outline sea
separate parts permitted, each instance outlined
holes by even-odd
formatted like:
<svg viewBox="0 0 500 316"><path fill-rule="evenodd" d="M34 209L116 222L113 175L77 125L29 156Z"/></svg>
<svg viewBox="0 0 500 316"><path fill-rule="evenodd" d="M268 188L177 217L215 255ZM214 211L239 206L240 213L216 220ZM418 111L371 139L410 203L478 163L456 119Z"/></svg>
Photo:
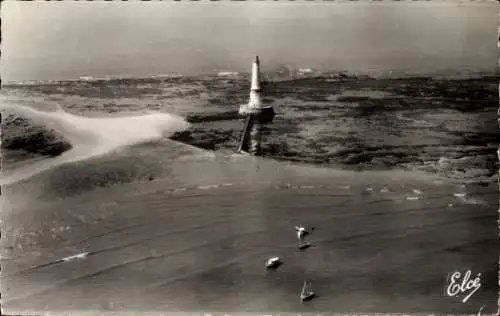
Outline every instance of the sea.
<svg viewBox="0 0 500 316"><path fill-rule="evenodd" d="M321 73L312 69L291 70L285 67L264 75L264 103L273 106L277 114L273 122L265 127L262 148L263 157L283 161L319 165L325 168L364 170L404 169L436 174L465 183L482 183L495 181L498 162L496 153L500 132L497 124L498 92L496 75L398 77L358 75L346 73ZM187 76L176 74L138 78L97 78L87 77L76 80L40 82L26 82L4 85L1 96L2 112L2 185L21 180L56 166L89 159L115 159L112 169L101 169L101 174L87 177L93 184L106 186L135 179L161 175L169 159L176 159L178 150L174 143L182 143L192 150L202 149L204 153L219 152L234 152L241 137L243 122L237 115L238 106L248 102L249 84L248 74L233 72ZM122 163L127 163L127 171L119 168Z"/></svg>
<svg viewBox="0 0 500 316"><path fill-rule="evenodd" d="M236 112L249 99L249 74L236 72L205 73L196 75L170 74L144 77L84 78L62 81L4 83L0 99L2 110L2 308L13 313L52 311L189 312L414 312L476 313L481 307L484 314L496 310L498 275L498 188L496 183L498 171L498 76L491 74L407 76L323 72L313 69L284 68L263 72L263 103L273 106L277 117L263 129L261 157L236 154L244 123ZM446 295L447 275L468 271L481 274L481 289L464 305L460 296ZM296 248L296 225L309 228L312 246L302 251ZM304 280L310 280L317 298L302 305L298 296ZM278 255L284 264L274 272L264 269L266 259Z"/></svg>

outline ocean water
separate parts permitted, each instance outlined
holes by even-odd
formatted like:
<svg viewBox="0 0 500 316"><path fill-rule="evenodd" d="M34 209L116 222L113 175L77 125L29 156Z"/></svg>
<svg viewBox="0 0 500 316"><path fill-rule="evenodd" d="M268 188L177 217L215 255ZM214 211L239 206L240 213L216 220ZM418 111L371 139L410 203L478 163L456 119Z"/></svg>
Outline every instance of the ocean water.
<svg viewBox="0 0 500 316"><path fill-rule="evenodd" d="M496 186L498 130L496 125L497 77L453 78L387 78L334 73L291 73L284 70L265 74L265 102L274 106L278 116L265 130L262 158L234 154L243 124L236 116L239 105L248 100L249 75L236 73L209 74L192 77L178 75L145 78L95 79L43 83L38 82L4 86L1 97L2 115L2 288L3 308L21 314L40 310L203 311L253 312L290 311L421 312L474 313L486 304L485 313L496 309L498 260L497 216L498 190ZM482 274L482 290L466 305L443 294L447 273L466 269ZM313 246L304 252L296 249L294 225L316 227L311 239ZM305 278L311 279L318 297L309 304L301 304L297 296ZM283 267L271 273L263 268L266 258L277 255L284 259ZM61 258L86 253L82 259L61 261Z"/></svg>
<svg viewBox="0 0 500 316"><path fill-rule="evenodd" d="M433 77L401 78L375 77L338 73L323 74L310 70L300 72L281 69L265 74L264 101L274 106L277 116L264 132L263 155L270 159L318 165L335 169L376 170L403 169L429 173L464 183L490 183L495 180L497 167L496 148L500 133L495 119L498 103L497 78L493 76L479 76L464 78L443 78ZM25 179L51 168L92 158L113 161L111 169L104 169L92 176L104 186L133 180L160 176L171 159L176 159L184 152L208 154L233 152L237 146L243 124L236 115L239 105L248 101L249 82L247 74L228 72L195 76L168 75L144 78L86 79L70 81L22 83L4 86L1 96L2 112L2 142L3 170L0 182L6 184ZM178 146L179 142L188 146Z"/></svg>

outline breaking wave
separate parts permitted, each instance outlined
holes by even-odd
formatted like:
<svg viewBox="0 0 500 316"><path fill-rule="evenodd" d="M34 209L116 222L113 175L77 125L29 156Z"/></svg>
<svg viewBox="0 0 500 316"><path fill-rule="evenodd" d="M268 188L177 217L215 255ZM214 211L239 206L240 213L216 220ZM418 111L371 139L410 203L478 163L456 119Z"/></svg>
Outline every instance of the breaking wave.
<svg viewBox="0 0 500 316"><path fill-rule="evenodd" d="M41 111L28 106L3 106L2 111L9 115L6 121L1 123L8 127L14 125L24 125L15 133L4 132L2 147L12 149L23 149L27 151L37 151L42 154L47 154L54 157L11 170L3 171L0 180L0 184L8 184L28 178L43 171L65 163L74 162L106 154L119 148L160 139L175 132L185 130L190 125L182 118L168 113L149 113L137 115L106 117L87 117L71 114L61 109L51 112ZM28 121L40 127L36 132L26 133L26 127L32 126Z"/></svg>

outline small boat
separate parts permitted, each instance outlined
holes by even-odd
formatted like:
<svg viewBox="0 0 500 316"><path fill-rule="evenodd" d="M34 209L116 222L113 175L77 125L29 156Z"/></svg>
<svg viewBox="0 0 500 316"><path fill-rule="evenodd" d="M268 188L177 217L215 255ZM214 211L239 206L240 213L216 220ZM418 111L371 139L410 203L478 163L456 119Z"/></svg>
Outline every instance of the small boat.
<svg viewBox="0 0 500 316"><path fill-rule="evenodd" d="M301 226L295 226L295 230L297 231L297 236L299 240L302 240L303 238L304 237L310 233L303 227Z"/></svg>
<svg viewBox="0 0 500 316"><path fill-rule="evenodd" d="M308 248L312 245L311 244L310 242L302 242L304 243L299 243L298 248L299 250L303 250Z"/></svg>
<svg viewBox="0 0 500 316"><path fill-rule="evenodd" d="M266 268L277 268L281 263L279 257L273 257L269 259L268 259L266 263Z"/></svg>
<svg viewBox="0 0 500 316"><path fill-rule="evenodd" d="M306 281L304 281L304 283L300 296L301 301L306 301L310 300L315 296L315 292L313 292L310 288L310 282Z"/></svg>

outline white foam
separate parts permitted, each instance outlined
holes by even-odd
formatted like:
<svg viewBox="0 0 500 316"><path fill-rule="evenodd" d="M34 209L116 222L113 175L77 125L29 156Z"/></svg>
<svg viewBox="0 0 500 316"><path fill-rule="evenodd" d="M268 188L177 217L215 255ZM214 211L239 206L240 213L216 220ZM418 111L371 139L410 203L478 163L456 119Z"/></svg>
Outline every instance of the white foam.
<svg viewBox="0 0 500 316"><path fill-rule="evenodd" d="M87 257L88 253L89 252L84 252L86 253L82 253L75 255L63 258L61 260L66 262L69 261L78 259L82 260L80 259L85 259Z"/></svg>
<svg viewBox="0 0 500 316"><path fill-rule="evenodd" d="M467 204L473 204L478 205L483 204L487 204L487 202L483 200L476 198L472 197L468 197L466 193L454 193L455 198L456 197L464 203Z"/></svg>
<svg viewBox="0 0 500 316"><path fill-rule="evenodd" d="M227 72L219 72L218 71L217 76L226 77L230 76L229 77L240 75L239 74L238 72L225 71Z"/></svg>
<svg viewBox="0 0 500 316"><path fill-rule="evenodd" d="M179 160L184 161L202 161L216 158L215 154L211 152L204 151L201 149L193 146L193 151L198 152L200 152L199 153L187 156L183 156L178 158ZM190 145L186 145L190 147L192 146Z"/></svg>
<svg viewBox="0 0 500 316"><path fill-rule="evenodd" d="M7 106L3 105L0 109L12 112L56 131L68 140L74 148L55 158L24 167L20 170L16 170L11 174L4 174L0 179L0 185L16 182L30 177L50 168L66 163L78 161L105 154L122 147L162 138L166 134L186 129L190 125L183 118L165 113L153 113L131 116L105 117L85 117L71 114L60 109L53 112L40 111L27 106L11 105Z"/></svg>
<svg viewBox="0 0 500 316"><path fill-rule="evenodd" d="M302 189L314 189L314 186L308 185L303 185L299 187Z"/></svg>
<svg viewBox="0 0 500 316"><path fill-rule="evenodd" d="M214 189L219 187L219 185L215 184L211 184L213 185L208 185L198 186L197 188L201 190L205 190Z"/></svg>

